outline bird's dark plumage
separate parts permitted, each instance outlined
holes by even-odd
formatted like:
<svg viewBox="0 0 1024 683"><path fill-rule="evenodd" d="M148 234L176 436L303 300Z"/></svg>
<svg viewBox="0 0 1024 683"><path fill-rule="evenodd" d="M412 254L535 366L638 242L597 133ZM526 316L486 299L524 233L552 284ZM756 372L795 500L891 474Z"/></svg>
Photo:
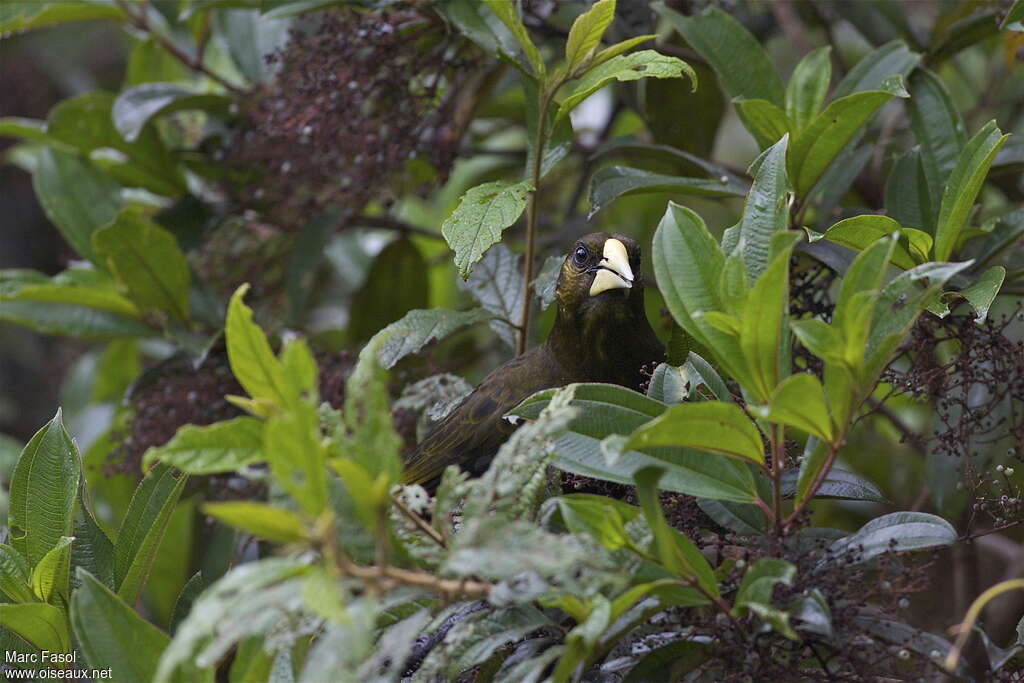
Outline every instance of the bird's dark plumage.
<svg viewBox="0 0 1024 683"><path fill-rule="evenodd" d="M577 382L600 382L613 383L636 389L645 381L640 369L664 359L664 349L649 324L644 309L639 245L627 236L601 232L581 236L563 263L556 287L557 312L553 328L544 343L492 371L469 396L430 432L406 461L404 478L407 483L427 483L439 476L447 466L454 463L474 474L481 474L497 450L516 427L502 417L524 399L538 391Z"/></svg>

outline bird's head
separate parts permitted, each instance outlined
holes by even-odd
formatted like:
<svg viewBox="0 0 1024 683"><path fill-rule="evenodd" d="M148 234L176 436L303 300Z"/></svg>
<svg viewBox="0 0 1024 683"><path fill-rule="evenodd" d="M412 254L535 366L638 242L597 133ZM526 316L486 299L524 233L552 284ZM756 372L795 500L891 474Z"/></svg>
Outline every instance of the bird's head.
<svg viewBox="0 0 1024 683"><path fill-rule="evenodd" d="M573 246L562 265L556 288L556 294L560 315L569 318L587 317L601 310L603 316L616 309L625 311L638 306L642 311L643 301L642 283L640 273L640 248L636 241L624 235L604 232L583 235Z"/></svg>

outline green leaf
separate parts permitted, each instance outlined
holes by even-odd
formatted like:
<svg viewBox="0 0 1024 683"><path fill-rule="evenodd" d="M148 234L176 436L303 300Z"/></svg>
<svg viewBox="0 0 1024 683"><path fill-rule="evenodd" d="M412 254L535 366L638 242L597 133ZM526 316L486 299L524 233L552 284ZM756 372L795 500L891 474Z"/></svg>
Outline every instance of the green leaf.
<svg viewBox="0 0 1024 683"><path fill-rule="evenodd" d="M689 383L690 379L686 371L681 366L677 367L666 363L660 363L653 371L646 394L653 399L669 405L677 404L689 397L691 390Z"/></svg>
<svg viewBox="0 0 1024 683"><path fill-rule="evenodd" d="M33 184L36 195L48 219L54 224L71 247L84 258L95 261L91 239L93 232L100 227L113 221L123 204L120 194L120 186L107 174L77 155L48 147L40 153L38 164L33 175Z"/></svg>
<svg viewBox="0 0 1024 683"><path fill-rule="evenodd" d="M903 41L895 40L879 47L861 59L847 74L837 86L832 96L833 102L854 93L876 90L885 90L884 83L892 76L907 77L920 60L920 55L911 51Z"/></svg>
<svg viewBox="0 0 1024 683"><path fill-rule="evenodd" d="M0 621L4 626L20 636L38 650L46 650L53 653L65 653L70 651L70 636L65 615L60 608L51 605L39 602L19 604L0 604Z"/></svg>
<svg viewBox="0 0 1024 683"><path fill-rule="evenodd" d="M23 603L37 601L30 586L31 574L31 567L26 559L12 546L0 543L0 592L15 602Z"/></svg>
<svg viewBox="0 0 1024 683"><path fill-rule="evenodd" d="M784 90L781 80L768 55L756 37L726 12L714 6L707 7L700 15L684 16L669 8L661 1L651 6L678 31L683 35L687 42L714 68L724 89L731 98L764 99L779 107L784 106Z"/></svg>
<svg viewBox="0 0 1024 683"><path fill-rule="evenodd" d="M652 257L657 281L666 304L676 322L703 347L712 351L720 367L733 377L742 377L743 363L737 342L733 337L717 330L707 323L700 320L698 313L724 310L717 285L726 257L698 214L687 208L670 202L654 236Z"/></svg>
<svg viewBox="0 0 1024 683"><path fill-rule="evenodd" d="M614 18L616 4L615 0L599 0L593 4L589 10L579 15L574 22L570 30L565 47L565 57L567 72L571 74L579 67L587 63L600 43L602 37Z"/></svg>
<svg viewBox="0 0 1024 683"><path fill-rule="evenodd" d="M639 515L639 510L633 506L602 496L587 494L571 494L556 498L559 511L569 531L577 534L586 533L591 535L609 550L616 550L630 545L631 541L624 524Z"/></svg>
<svg viewBox="0 0 1024 683"><path fill-rule="evenodd" d="M895 512L873 519L859 529L856 533L838 540L831 545L827 553L817 566L817 570L833 563L855 566L890 552L898 553L951 545L957 541L957 532L950 523L938 516L917 512Z"/></svg>
<svg viewBox="0 0 1024 683"><path fill-rule="evenodd" d="M842 361L845 343L840 333L836 327L817 319L792 321L789 326L803 346L820 359L831 362Z"/></svg>
<svg viewBox="0 0 1024 683"><path fill-rule="evenodd" d="M60 145L60 143L49 136L46 131L47 126L46 121L21 117L1 117L0 122L0 136L7 137L14 137L29 142Z"/></svg>
<svg viewBox="0 0 1024 683"><path fill-rule="evenodd" d="M614 482L628 484L632 482L635 472L645 467L658 466L666 470L660 485L664 489L701 497L750 503L758 496L750 469L746 464L733 459L709 457L707 453L679 448L653 448L640 451L624 450L625 436L662 414L667 406L643 395L617 385L597 384L573 385L575 392L571 405L580 410L569 426L569 432L555 439L551 464L561 470ZM509 413L535 420L554 394L556 390L544 390L525 400Z"/></svg>
<svg viewBox="0 0 1024 683"><path fill-rule="evenodd" d="M8 524L11 545L34 567L65 537L72 536L74 507L81 471L79 453L63 425L62 414L59 409L54 418L36 433L22 451L10 481L10 494L8 512Z"/></svg>
<svg viewBox="0 0 1024 683"><path fill-rule="evenodd" d="M158 82L138 85L121 92L114 102L112 110L113 125L128 143L136 141L149 121L155 117L179 111L198 109L222 115L227 114L232 100L227 96L201 92L175 83Z"/></svg>
<svg viewBox="0 0 1024 683"><path fill-rule="evenodd" d="M688 64L680 59L662 54L654 50L644 50L624 55L619 55L608 60L590 70L570 86L565 98L560 104L555 118L556 122L566 116L581 102L595 92L613 81L627 82L647 78L678 78L686 75L695 90L697 86L697 75Z"/></svg>
<svg viewBox="0 0 1024 683"><path fill-rule="evenodd" d="M654 535L654 544L661 563L667 570L696 583L705 595L714 598L720 597L716 580L709 564L694 544L687 537L671 528L665 518L658 494L658 483L665 471L660 467L649 467L636 472L635 478L639 503L645 517Z"/></svg>
<svg viewBox="0 0 1024 683"><path fill-rule="evenodd" d="M377 335L385 341L379 346L378 359L384 369L390 369L401 359L410 354L417 353L425 346L433 341L442 339L460 328L492 319L492 314L484 309L479 308L466 311L455 311L443 309L412 310L400 320L390 325Z"/></svg>
<svg viewBox="0 0 1024 683"><path fill-rule="evenodd" d="M897 158L891 167L884 191L885 213L900 225L918 227L930 236L934 233L936 207L941 191L933 195L924 168L921 150L915 149Z"/></svg>
<svg viewBox="0 0 1024 683"><path fill-rule="evenodd" d="M753 563L747 570L742 580L735 599L734 615L741 616L744 609L749 603L756 602L771 604L774 586L779 582L789 586L796 574L796 566L784 560L776 558L762 558Z"/></svg>
<svg viewBox="0 0 1024 683"><path fill-rule="evenodd" d="M592 67L597 66L623 53L644 42L657 38L657 34L648 34L633 37L626 39L597 52L594 56L591 62Z"/></svg>
<svg viewBox="0 0 1024 683"><path fill-rule="evenodd" d="M503 244L499 243L490 247L467 281L459 281L459 286L470 293L478 304L496 316L497 320L492 321L491 325L508 345L515 349L515 332L509 325L518 325L521 318L523 305L523 286L519 255L514 253Z"/></svg>
<svg viewBox="0 0 1024 683"><path fill-rule="evenodd" d="M980 323L986 319L990 307L1001 287L1006 273L1004 266L994 266L986 271L968 286L955 293L966 299L976 313L975 322Z"/></svg>
<svg viewBox="0 0 1024 683"><path fill-rule="evenodd" d="M952 254L995 155L1008 137L1003 135L994 120L987 123L969 140L961 151L943 192L935 234L934 256L936 261L945 261Z"/></svg>
<svg viewBox="0 0 1024 683"><path fill-rule="evenodd" d="M824 111L817 115L795 138L790 149L788 164L789 175L799 196L805 196L812 188L828 167L857 132L882 105L894 96L891 92L872 90L853 94L833 100Z"/></svg>
<svg viewBox="0 0 1024 683"><path fill-rule="evenodd" d="M890 217L871 214L861 214L841 221L830 227L823 235L825 239L857 251L862 251L881 239L895 233L903 234L899 224ZM914 230L905 239L906 245L898 243L893 251L891 259L893 264L903 269L909 269L927 259L927 247L922 253L922 246L926 241L929 248L931 239L926 233ZM908 248L911 244L915 247L912 254Z"/></svg>
<svg viewBox="0 0 1024 683"><path fill-rule="evenodd" d="M58 542L39 562L32 571L31 582L33 591L40 601L51 603L58 603L54 596L60 596L61 600L66 603L69 593L70 550L74 537L62 537Z"/></svg>
<svg viewBox="0 0 1024 683"><path fill-rule="evenodd" d="M92 235L93 252L96 258L110 269L127 290L134 301L143 309L155 309L164 311L182 321L189 320L189 293L190 275L188 265L175 237L136 209L126 209L119 212L113 223L98 230Z"/></svg>
<svg viewBox="0 0 1024 683"><path fill-rule="evenodd" d="M737 405L713 401L694 403L684 403L670 407L659 417L633 432L625 448L648 448L654 446L671 446L693 448L749 461L759 465L764 464L764 448L759 432L750 418Z"/></svg>
<svg viewBox="0 0 1024 683"><path fill-rule="evenodd" d="M885 273L886 264L890 262L897 243L895 237L885 237L877 240L858 255L843 276L833 315L833 324L840 332L845 341L855 348L862 345L866 338L868 321L863 319L864 301L858 298L863 293L870 293L880 289Z"/></svg>
<svg viewBox="0 0 1024 683"><path fill-rule="evenodd" d="M1017 30L1013 28L1013 24L1024 22L1024 0L1015 0L1015 1L998 27L1002 30L1006 29ZM1020 644L1024 644L1023 640Z"/></svg>
<svg viewBox="0 0 1024 683"><path fill-rule="evenodd" d="M907 102L912 130L920 149L922 166L930 197L937 203L950 173L955 166L966 139L963 121L943 83L935 73L922 67L915 70L908 82L911 97ZM934 232L934 224L919 224L914 226Z"/></svg>
<svg viewBox="0 0 1024 683"><path fill-rule="evenodd" d="M795 134L802 130L820 111L826 96L831 77L831 63L830 58L831 46L824 46L811 51L801 59L791 75L785 91L785 112L791 123L791 129Z"/></svg>
<svg viewBox="0 0 1024 683"><path fill-rule="evenodd" d="M540 81L544 81L546 74L545 66L537 48L529 37L525 27L516 13L516 4L507 0L484 0L485 3L509 30L519 45L529 62L534 76Z"/></svg>
<svg viewBox="0 0 1024 683"><path fill-rule="evenodd" d="M98 365L92 395L92 400L98 402L119 401L133 381L137 378L141 370L139 355L138 341L133 339L111 341L104 350Z"/></svg>
<svg viewBox="0 0 1024 683"><path fill-rule="evenodd" d="M495 181L476 186L465 193L458 206L442 225L442 233L455 255L455 264L464 280L468 278L473 266L490 246L500 240L502 231L515 223L527 205L527 196L534 188L528 180L513 184L505 181Z"/></svg>
<svg viewBox="0 0 1024 683"><path fill-rule="evenodd" d="M703 358L695 352L689 351L685 362L682 367L687 376L691 386L691 393L703 384L717 400L729 403L734 402L734 398L726 385L714 368Z"/></svg>
<svg viewBox="0 0 1024 683"><path fill-rule="evenodd" d="M98 670L108 669L115 672L114 679L124 681L150 681L155 675L160 656L171 640L167 635L138 615L133 608L86 571L80 569L77 574L79 585L71 601L71 622L77 643L88 665Z"/></svg>
<svg viewBox="0 0 1024 683"><path fill-rule="evenodd" d="M375 258L364 283L352 296L349 305L348 339L351 344L362 344L381 329L399 319L411 310L426 308L429 303L430 294L429 267L422 254L413 241L407 238L400 238L388 244Z"/></svg>
<svg viewBox="0 0 1024 683"><path fill-rule="evenodd" d="M158 463L135 489L114 543L114 577L118 596L130 605L135 605L147 580L177 501L180 496L188 477L169 466Z"/></svg>
<svg viewBox="0 0 1024 683"><path fill-rule="evenodd" d="M326 464L324 450L320 440L319 422L315 408L306 403L298 403L287 413L273 418L267 422L263 434L263 449L270 466L272 476L281 488L294 498L304 513L314 518L322 512L327 502Z"/></svg>
<svg viewBox="0 0 1024 683"><path fill-rule="evenodd" d="M66 303L47 303L43 305L31 299L37 296L41 298L53 298L67 296L78 296L83 293L44 291L33 288L33 292L24 294L24 300L0 301L0 319L23 326L44 334L59 335L95 340L107 340L124 337L142 337L153 336L156 332L136 318L82 305Z"/></svg>
<svg viewBox="0 0 1024 683"><path fill-rule="evenodd" d="M122 9L112 0L77 0L62 2L13 2L0 7L0 34L9 34L62 23L102 19L120 21L125 18Z"/></svg>
<svg viewBox="0 0 1024 683"><path fill-rule="evenodd" d="M437 9L458 28L461 33L487 52L507 61L525 74L529 76L529 63L516 61L517 43L511 32L493 12L487 9L486 5L476 0L451 0L438 6Z"/></svg>
<svg viewBox="0 0 1024 683"><path fill-rule="evenodd" d="M163 445L149 448L143 456L143 469L148 470L155 462L162 462L188 474L199 475L233 472L247 465L263 460L262 441L263 422L253 417L240 417L204 426L188 425L181 426L172 438Z"/></svg>
<svg viewBox="0 0 1024 683"><path fill-rule="evenodd" d="M703 643L687 640L675 641L657 648L645 654L626 676L623 683L673 683L684 679L685 675L695 670L712 656L708 646Z"/></svg>
<svg viewBox="0 0 1024 683"><path fill-rule="evenodd" d="M789 187L785 164L789 137L784 136L763 154L755 175L753 184L745 202L743 214L739 227L737 246L733 253L741 256L748 275L752 283L766 270L769 260L769 249L774 235L786 229L788 222L788 213L786 205L786 193Z"/></svg>
<svg viewBox="0 0 1024 683"><path fill-rule="evenodd" d="M253 321L253 311L242 302L250 285L242 284L234 293L229 303L225 331L228 358L232 373L251 398L257 401L263 399L279 406L285 406L288 400L287 387L282 366L274 356L265 334Z"/></svg>
<svg viewBox="0 0 1024 683"><path fill-rule="evenodd" d="M697 502L700 509L717 524L741 535L755 535L762 534L768 527L767 519L763 511L755 505L708 499L699 499Z"/></svg>
<svg viewBox="0 0 1024 683"><path fill-rule="evenodd" d="M815 496L822 498L848 500L867 501L892 505L891 501L887 499L873 482L851 471L832 466ZM791 469L782 473L782 496L788 498L795 495L798 476L797 472Z"/></svg>
<svg viewBox="0 0 1024 683"><path fill-rule="evenodd" d="M269 63L264 59L265 55L283 50L289 39L292 20L288 18L274 19L263 16L257 9L233 9L214 13L211 21L216 35L221 39L237 69L252 84L270 82L277 70L277 63Z"/></svg>
<svg viewBox="0 0 1024 683"><path fill-rule="evenodd" d="M139 311L131 301L117 292L115 281L106 272L89 268L72 268L50 278L34 271L0 271L0 301L28 301L41 303L66 304L97 309L133 318L139 318Z"/></svg>
<svg viewBox="0 0 1024 683"><path fill-rule="evenodd" d="M785 112L773 103L762 99L738 99L734 101L739 116L744 125L753 136L762 150L774 144L791 131L793 126Z"/></svg>
<svg viewBox="0 0 1024 683"><path fill-rule="evenodd" d="M279 507L251 501L230 501L232 502L208 503L202 507L204 513L253 536L281 544L303 542L308 538L302 520L296 513Z"/></svg>
<svg viewBox="0 0 1024 683"><path fill-rule="evenodd" d="M794 427L818 437L827 442L832 442L833 429L824 389L816 376L809 373L798 373L788 377L776 387L768 406L761 409L752 409L756 416L769 421Z"/></svg>
<svg viewBox="0 0 1024 683"><path fill-rule="evenodd" d="M669 193L713 197L740 197L746 194L747 188L732 178L720 179L683 177L661 174L635 168L620 166L606 166L597 171L591 179L590 198L591 209L588 214L589 219L612 201L623 196L651 193Z"/></svg>

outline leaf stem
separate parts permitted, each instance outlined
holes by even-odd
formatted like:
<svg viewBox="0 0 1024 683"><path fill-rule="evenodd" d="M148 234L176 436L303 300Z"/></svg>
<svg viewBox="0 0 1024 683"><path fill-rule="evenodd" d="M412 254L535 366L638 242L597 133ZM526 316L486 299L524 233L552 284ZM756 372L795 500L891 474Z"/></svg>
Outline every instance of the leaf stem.
<svg viewBox="0 0 1024 683"><path fill-rule="evenodd" d="M784 426L775 423L772 427L771 443L772 451L772 468L771 472L773 493L773 514L776 531L781 535L782 529L782 506L781 477L785 464L785 455Z"/></svg>
<svg viewBox="0 0 1024 683"><path fill-rule="evenodd" d="M520 355L526 351L529 337L529 326L531 302L531 282L533 278L537 220L538 199L545 147L547 142L548 108L555 91L560 83L555 83L550 87L542 85L540 89L538 116L534 141L534 152L530 172L530 181L533 187L529 196L527 210L526 243L523 268L522 308L518 330L516 353Z"/></svg>

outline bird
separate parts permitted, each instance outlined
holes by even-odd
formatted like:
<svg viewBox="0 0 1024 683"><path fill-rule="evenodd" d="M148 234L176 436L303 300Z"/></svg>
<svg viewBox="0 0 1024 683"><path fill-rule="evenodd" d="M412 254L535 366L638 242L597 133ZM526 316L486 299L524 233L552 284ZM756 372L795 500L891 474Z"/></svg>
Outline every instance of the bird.
<svg viewBox="0 0 1024 683"><path fill-rule="evenodd" d="M612 383L639 390L648 378L642 373L664 359L665 351L645 315L640 248L636 240L618 233L596 232L580 237L562 263L555 289L557 308L553 327L543 343L497 367L404 458L403 482L433 489L446 467L454 463L474 477L483 473L501 445L517 427L504 417L508 411L537 391L582 382Z"/></svg>

